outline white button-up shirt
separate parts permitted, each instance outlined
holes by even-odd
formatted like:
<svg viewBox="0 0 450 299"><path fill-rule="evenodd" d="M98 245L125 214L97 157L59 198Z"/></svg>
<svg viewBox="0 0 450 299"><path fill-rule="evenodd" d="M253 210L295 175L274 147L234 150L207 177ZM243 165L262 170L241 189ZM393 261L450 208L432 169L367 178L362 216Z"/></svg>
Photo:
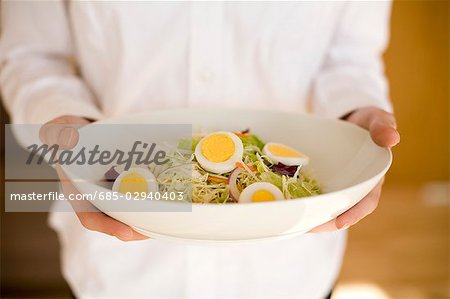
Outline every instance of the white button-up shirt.
<svg viewBox="0 0 450 299"><path fill-rule="evenodd" d="M390 109L380 56L387 42L390 2L121 2L3 1L2 6L2 34L0 48L1 73L0 77L3 99L14 123L42 123L62 115L75 115L97 119L156 109L191 106L266 108L313 112L332 117L338 117L357 108L370 105ZM248 245L224 246L197 246L175 244L154 240L124 243L112 237L85 230L72 213L52 213L51 224L59 234L62 246L63 273L78 298L322 298L332 287L340 267L345 236L342 232L304 235L290 240Z"/></svg>

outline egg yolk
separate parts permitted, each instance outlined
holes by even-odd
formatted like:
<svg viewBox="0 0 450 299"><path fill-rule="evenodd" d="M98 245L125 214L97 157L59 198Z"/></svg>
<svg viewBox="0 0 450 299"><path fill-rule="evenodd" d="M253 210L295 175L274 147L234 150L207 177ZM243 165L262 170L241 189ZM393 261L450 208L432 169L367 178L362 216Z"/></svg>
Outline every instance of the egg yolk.
<svg viewBox="0 0 450 299"><path fill-rule="evenodd" d="M119 192L122 193L133 193L137 192L141 193L143 192L147 193L148 191L148 185L146 179L141 175L137 173L133 172L131 172L122 178L122 179L119 186Z"/></svg>
<svg viewBox="0 0 450 299"><path fill-rule="evenodd" d="M288 147L280 145L272 144L269 145L269 150L273 155L283 157L301 157L301 156L298 152L293 150Z"/></svg>
<svg viewBox="0 0 450 299"><path fill-rule="evenodd" d="M261 202L270 201L274 201L275 199L274 195L270 192L266 190L259 190L255 192L252 197L252 202Z"/></svg>
<svg viewBox="0 0 450 299"><path fill-rule="evenodd" d="M207 137L203 140L201 148L202 153L206 159L212 162L223 162L228 160L234 154L235 150L235 145L232 139L228 136L224 134L215 134Z"/></svg>

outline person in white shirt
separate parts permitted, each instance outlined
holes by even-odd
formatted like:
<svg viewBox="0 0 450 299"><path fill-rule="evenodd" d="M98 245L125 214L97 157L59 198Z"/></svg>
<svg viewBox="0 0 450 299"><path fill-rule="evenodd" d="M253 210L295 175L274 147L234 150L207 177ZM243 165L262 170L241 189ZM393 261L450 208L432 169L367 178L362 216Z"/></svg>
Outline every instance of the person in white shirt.
<svg viewBox="0 0 450 299"><path fill-rule="evenodd" d="M389 99L381 55L387 44L391 2L371 2L212 2L34 1L2 1L2 34L0 42L0 81L3 99L13 123L45 124L41 130L41 139L48 143L56 143L69 148L76 144L78 137L75 126L96 120L148 110L200 106L265 108L315 113L333 118L342 118L368 129L376 143L384 147L392 147L400 141ZM51 213L50 224L57 232L61 242L63 274L77 298L324 298L333 287L338 274L345 245L345 230L376 209L381 189L381 182L368 196L347 212L307 234L283 241L221 247L176 244L155 240L128 242L124 241L147 239L129 227L99 212ZM51 130L49 124L65 124L65 130ZM77 192L72 185L66 183L64 192Z"/></svg>

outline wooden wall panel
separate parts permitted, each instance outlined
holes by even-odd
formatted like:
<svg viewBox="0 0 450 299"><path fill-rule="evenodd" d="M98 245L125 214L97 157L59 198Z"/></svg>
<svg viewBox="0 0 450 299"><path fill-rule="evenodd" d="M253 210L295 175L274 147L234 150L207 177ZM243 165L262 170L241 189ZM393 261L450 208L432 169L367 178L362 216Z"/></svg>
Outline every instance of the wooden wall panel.
<svg viewBox="0 0 450 299"><path fill-rule="evenodd" d="M395 157L393 166L388 177L390 182L406 182L419 183L431 180L448 180L449 176L449 39L449 1L395 1L393 7L393 12L391 22L391 41L385 57L387 75L390 81L391 89L391 96L397 116L402 139L400 144L394 151Z"/></svg>

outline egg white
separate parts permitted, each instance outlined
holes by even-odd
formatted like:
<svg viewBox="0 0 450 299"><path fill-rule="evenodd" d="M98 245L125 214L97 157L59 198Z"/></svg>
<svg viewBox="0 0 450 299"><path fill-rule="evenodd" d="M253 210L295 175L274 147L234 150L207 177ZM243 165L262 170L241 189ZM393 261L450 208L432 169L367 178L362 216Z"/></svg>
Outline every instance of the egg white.
<svg viewBox="0 0 450 299"><path fill-rule="evenodd" d="M301 165L306 166L309 162L309 157L305 155L299 151L283 144L270 142L271 143L266 143L264 147L263 148L263 154L267 156L273 163L278 164L276 163L281 163L288 166L297 166ZM269 149L270 144L271 145L277 145L281 146L286 147L296 152L301 156L299 157L286 157L278 156L272 153Z"/></svg>
<svg viewBox="0 0 450 299"><path fill-rule="evenodd" d="M207 171L218 174L226 173L231 171L236 168L236 162L242 161L244 149L241 139L233 133L224 131L218 131L220 132L215 132L203 137L197 145L194 153L197 160L201 167ZM207 159L203 154L201 148L204 140L208 137L216 134L222 134L226 135L230 137L234 143L234 153L228 160L221 162L213 162Z"/></svg>
<svg viewBox="0 0 450 299"><path fill-rule="evenodd" d="M279 188L272 184L267 182L256 182L246 187L242 192L239 197L238 203L250 203L252 202L253 194L257 191L261 190L265 190L271 193L272 193L275 198L275 201L281 200L285 199L283 194Z"/></svg>
<svg viewBox="0 0 450 299"><path fill-rule="evenodd" d="M146 180L148 188L148 192L158 192L159 189L158 184L154 175L151 171L145 168L130 168L130 169L126 171L122 171L119 176L115 180L113 185L112 190L116 192L119 192L120 185L123 178L129 174L133 172L137 173L142 176Z"/></svg>

